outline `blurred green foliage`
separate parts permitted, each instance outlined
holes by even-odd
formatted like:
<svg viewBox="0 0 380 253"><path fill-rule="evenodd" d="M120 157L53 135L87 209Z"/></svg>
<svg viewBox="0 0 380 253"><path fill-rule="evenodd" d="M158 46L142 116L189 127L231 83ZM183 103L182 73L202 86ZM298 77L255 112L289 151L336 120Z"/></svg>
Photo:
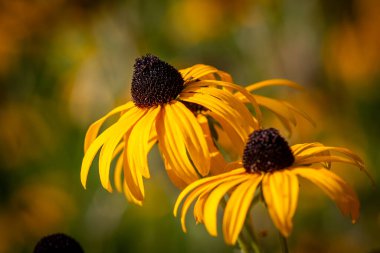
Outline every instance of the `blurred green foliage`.
<svg viewBox="0 0 380 253"><path fill-rule="evenodd" d="M91 170L88 191L80 185L79 176L85 132L89 124L118 104L128 100L134 58L150 52L180 68L199 63L213 65L232 74L238 84L247 84L274 77L289 78L306 87L306 93L296 93L283 89L266 91L271 95L289 100L307 112L317 123L316 129L301 120L292 141L319 141L336 146L347 146L362 156L375 180L379 183L380 151L380 118L378 114L380 99L379 85L380 81L380 3L375 0L328 1L250 0L229 1L225 0L104 1L24 0L11 1L0 0L0 252L30 252L39 238L50 233L65 232L80 241L87 252L211 252L233 252L232 248L225 245L221 237L211 238L201 225L196 226L189 220L189 231L185 235L181 230L179 220L172 217L172 209L178 190L169 184L157 151L150 158L154 178L148 182L148 195L144 208L132 206L120 195L106 193L100 186L96 170ZM357 189L362 204L361 218L355 226L340 215L333 203L305 182L301 182L300 204L295 219L295 229L290 239L291 252L375 252L380 249L378 237L380 230L379 187L372 188L363 174L353 169L336 166L336 170ZM264 208L258 207L254 212L254 220L261 235L260 240L267 252L279 252L278 239ZM279 124L268 117L268 124Z"/></svg>

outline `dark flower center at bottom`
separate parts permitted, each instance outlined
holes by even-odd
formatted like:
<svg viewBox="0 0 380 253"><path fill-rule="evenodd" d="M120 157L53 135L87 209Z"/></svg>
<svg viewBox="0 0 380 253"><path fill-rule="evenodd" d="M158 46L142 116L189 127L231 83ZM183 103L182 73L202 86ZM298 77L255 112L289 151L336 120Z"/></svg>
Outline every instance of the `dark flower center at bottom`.
<svg viewBox="0 0 380 253"><path fill-rule="evenodd" d="M279 134L278 130L272 128L267 129L254 131L249 137L244 150L243 157L243 165L248 173L261 172L271 172L283 169L290 166L294 163L294 157L290 148L286 140Z"/></svg>
<svg viewBox="0 0 380 253"><path fill-rule="evenodd" d="M36 245L33 252L36 253L64 253L68 252L73 253L84 253L84 252L80 244L74 239L62 233L55 233L57 234L52 234L42 238Z"/></svg>

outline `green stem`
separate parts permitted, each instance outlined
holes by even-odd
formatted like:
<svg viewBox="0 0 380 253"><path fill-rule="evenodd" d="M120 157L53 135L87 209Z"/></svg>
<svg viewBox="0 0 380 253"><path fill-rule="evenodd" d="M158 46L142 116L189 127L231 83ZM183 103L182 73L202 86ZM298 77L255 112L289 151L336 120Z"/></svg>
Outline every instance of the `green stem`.
<svg viewBox="0 0 380 253"><path fill-rule="evenodd" d="M240 248L242 252L243 253L250 253L249 246L249 245L243 237L241 234L238 238L239 249Z"/></svg>
<svg viewBox="0 0 380 253"><path fill-rule="evenodd" d="M254 232L252 218L250 214L253 207L256 204L260 201L260 195L257 195L252 201L250 210L249 210L240 235L239 236L239 245L242 250L242 252L255 253L260 253L260 250L258 246L258 241L256 237Z"/></svg>
<svg viewBox="0 0 380 253"><path fill-rule="evenodd" d="M249 253L260 253L260 250L257 243L257 240L254 239L254 237L252 237L250 232L247 231L249 230L246 226L246 224L245 224L241 232L241 237L244 238L245 238L245 242L248 246L246 247L249 248Z"/></svg>
<svg viewBox="0 0 380 253"><path fill-rule="evenodd" d="M282 253L289 253L288 245L287 240L279 231L280 242L282 251Z"/></svg>

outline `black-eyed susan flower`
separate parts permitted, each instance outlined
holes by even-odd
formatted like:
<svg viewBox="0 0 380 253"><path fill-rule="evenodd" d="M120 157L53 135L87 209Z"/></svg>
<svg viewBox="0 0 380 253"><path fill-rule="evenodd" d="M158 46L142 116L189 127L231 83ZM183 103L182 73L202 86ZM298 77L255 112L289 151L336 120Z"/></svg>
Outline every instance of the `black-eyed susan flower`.
<svg viewBox="0 0 380 253"><path fill-rule="evenodd" d="M249 92L237 85L232 83L228 74L213 67L205 65L198 65L179 71L167 63L152 55L147 55L136 60L131 89L132 101L116 108L90 126L85 137L85 153L82 164L81 173L81 182L85 188L89 169L95 157L99 151L99 173L102 186L108 190L112 190L110 181L111 163L115 159L114 184L118 191L123 191L128 199L136 204L140 204L144 198L144 191L143 178L150 178L147 160L147 155L152 147L157 142L165 162L166 170L169 176L176 185L186 185L209 173L210 165L210 152L202 128L196 117L188 107L189 105L198 106L208 111L208 116L217 122L228 134L237 147L244 148L245 136L258 127L261 115L259 107L254 98ZM255 118L242 102L229 91L237 91L245 95L255 109L256 113ZM121 115L116 122L99 134L100 128L107 119L116 113Z"/></svg>
<svg viewBox="0 0 380 253"><path fill-rule="evenodd" d="M363 160L346 148L330 147L317 143L298 144L289 147L287 142L276 129L271 128L263 130L256 130L249 137L245 147L242 160L227 165L229 171L222 174L201 179L192 183L181 192L174 207L174 215L176 215L182 202L181 219L182 228L186 232L185 220L186 214L192 202L195 201L194 214L196 220L205 224L207 230L212 236L217 236L217 210L221 201L227 201L224 211L222 229L226 243L235 244L245 220L252 201L258 194L262 194L269 213L274 224L281 234L287 237L292 230L292 219L297 207L299 188L298 176L303 177L320 187L337 204L343 215L351 216L352 222L356 222L359 216L359 201L352 188L338 176L329 170L330 163L339 162L354 165L364 170Z"/></svg>

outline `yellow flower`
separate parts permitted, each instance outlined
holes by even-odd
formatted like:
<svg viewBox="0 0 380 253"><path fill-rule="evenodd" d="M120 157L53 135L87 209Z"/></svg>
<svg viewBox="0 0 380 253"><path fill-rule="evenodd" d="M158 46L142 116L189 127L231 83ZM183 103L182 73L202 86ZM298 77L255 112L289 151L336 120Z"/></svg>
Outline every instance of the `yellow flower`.
<svg viewBox="0 0 380 253"><path fill-rule="evenodd" d="M219 204L223 199L227 198L227 202L224 212L222 229L226 243L235 244L243 225L253 199L261 194L257 189L261 189L270 216L278 230L285 236L289 235L292 229L292 218L296 210L299 190L298 176L305 178L320 187L337 205L344 215L350 215L353 223L359 218L359 202L355 193L349 185L329 169L331 162L340 162L356 166L364 170L363 160L346 148L330 147L317 143L298 144L291 147L276 129L256 130L250 135L244 150L243 157L241 161L228 164L228 172L218 175L201 179L191 184L180 193L174 208L175 217L182 201L181 220L182 228L186 233L185 220L186 214L192 202L196 200L194 208L195 221L204 223L207 230L212 236L217 236L217 211Z"/></svg>
<svg viewBox="0 0 380 253"><path fill-rule="evenodd" d="M111 163L115 158L114 183L117 190L125 193L128 200L141 205L145 195L144 191L143 178L150 178L147 160L147 155L152 147L157 142L164 159L167 173L173 182L177 185L186 185L209 173L210 167L210 152L201 125L188 107L197 107L204 108L209 111L207 115L218 123L231 138L232 142L238 147L244 147L246 135L258 128L261 115L259 107L253 97L249 92L237 85L232 83L228 74L213 67L199 64L189 68L178 71L170 65L151 55L147 55L136 60L131 89L132 101L116 108L90 126L85 137L85 153L82 164L81 173L81 182L85 188L89 170L94 158L99 151L99 171L101 184L107 191L112 191L109 175L111 171ZM229 91L237 91L243 94L255 109L256 113L255 119L244 104ZM116 114L120 114L119 119L99 135L100 128L107 119Z"/></svg>

